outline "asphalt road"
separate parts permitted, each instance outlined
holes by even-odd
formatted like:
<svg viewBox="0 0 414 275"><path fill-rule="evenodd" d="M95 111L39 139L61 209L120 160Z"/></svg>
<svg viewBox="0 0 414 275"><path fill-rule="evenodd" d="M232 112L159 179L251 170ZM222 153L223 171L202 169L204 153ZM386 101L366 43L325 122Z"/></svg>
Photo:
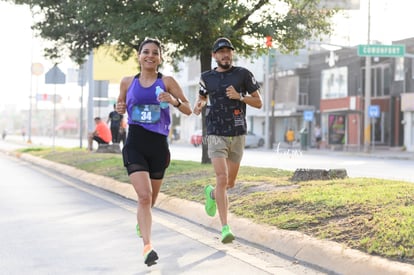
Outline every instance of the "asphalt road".
<svg viewBox="0 0 414 275"><path fill-rule="evenodd" d="M222 245L218 238L218 232L161 210L154 207L153 244L160 256L159 263L149 268L143 264L141 240L135 234L135 202L117 195L89 185L69 177L4 154L0 153L0 165L3 179L0 185L0 274L182 274L326 274L286 258L254 245L237 241L230 245Z"/></svg>

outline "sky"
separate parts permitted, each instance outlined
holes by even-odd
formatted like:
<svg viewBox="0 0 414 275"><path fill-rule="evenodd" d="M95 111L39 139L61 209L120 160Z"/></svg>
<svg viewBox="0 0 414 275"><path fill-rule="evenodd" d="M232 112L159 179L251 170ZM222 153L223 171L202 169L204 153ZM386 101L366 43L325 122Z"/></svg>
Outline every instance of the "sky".
<svg viewBox="0 0 414 275"><path fill-rule="evenodd" d="M43 44L40 39L33 38L31 29L32 21L32 16L28 6L16 5L2 1L0 1L0 35L2 43L0 45L0 58L2 65L0 68L0 87L3 95L6 95L6 101L0 102L0 108L9 105L18 104L18 109L28 109L30 94L34 97L36 93L43 93L50 92L50 86L46 92L44 82L44 73L51 68L54 65L43 57ZM33 63L40 63L43 67L43 74L39 76L32 75L31 70Z"/></svg>
<svg viewBox="0 0 414 275"><path fill-rule="evenodd" d="M0 59L2 64L0 71L1 80L0 85L3 96L6 95L7 100L4 104L10 103L18 100L22 103L29 97L30 79L31 53L32 52L30 23L31 25L31 16L28 8L18 8L11 4L0 1L0 33L1 41L0 48ZM26 97L23 97L23 92Z"/></svg>
<svg viewBox="0 0 414 275"><path fill-rule="evenodd" d="M406 0L370 0L370 13L371 17L370 28L370 37L371 43L378 41L384 44L389 44L393 41L407 38L414 37L414 31L409 24L412 20L414 5L414 1ZM335 37L332 42L337 42L342 45L354 46L360 44L367 44L368 40L368 4L369 0L360 0L360 10L353 10L341 12L341 20L337 20L336 31Z"/></svg>
<svg viewBox="0 0 414 275"><path fill-rule="evenodd" d="M53 65L42 57L42 44L38 38L32 38L31 28L32 22L32 16L27 6L19 6L6 2L0 1L0 35L2 43L0 45L0 59L2 63L0 67L0 85L2 93L7 100L0 102L0 109L8 104L19 104L20 109L29 106L29 95L33 94L47 92L51 85L44 85L44 75L38 76L31 75L31 63L42 63L45 73ZM414 30L410 25L414 8L414 1L408 0L371 0L371 41L379 41L385 44L390 44L394 40L414 37ZM360 10L342 12L335 22L335 35L332 39L331 43L339 45L350 46L367 43L368 35L368 0L360 0Z"/></svg>

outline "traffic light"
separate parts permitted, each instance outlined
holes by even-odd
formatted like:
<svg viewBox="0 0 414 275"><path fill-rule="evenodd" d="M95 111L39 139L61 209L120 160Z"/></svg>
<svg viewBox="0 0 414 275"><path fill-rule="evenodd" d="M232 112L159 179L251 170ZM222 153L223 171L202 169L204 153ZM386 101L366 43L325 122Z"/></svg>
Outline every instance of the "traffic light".
<svg viewBox="0 0 414 275"><path fill-rule="evenodd" d="M270 36L266 36L266 45L268 48L272 47L272 37Z"/></svg>

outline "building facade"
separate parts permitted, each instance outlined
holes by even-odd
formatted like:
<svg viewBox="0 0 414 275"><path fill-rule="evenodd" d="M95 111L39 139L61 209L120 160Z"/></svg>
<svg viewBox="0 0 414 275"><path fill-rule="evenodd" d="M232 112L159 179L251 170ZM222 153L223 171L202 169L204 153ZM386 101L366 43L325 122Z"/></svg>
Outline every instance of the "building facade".
<svg viewBox="0 0 414 275"><path fill-rule="evenodd" d="M314 146L314 127L320 125L322 132L322 147L335 150L362 150L368 136L370 147L400 147L414 152L414 55L408 54L414 51L414 38L392 42L405 45L406 53L404 57L371 57L371 82L369 110L369 126L364 125L366 112L365 99L365 75L366 57L359 56L357 47L348 47L333 51L321 50L312 52L300 51L298 55L283 55L276 52L256 60L240 59L236 60L235 65L244 66L251 70L261 84L261 92L268 105L260 110L248 108L248 130L262 136L270 135L268 141L271 147L284 142L284 133L290 128L294 130L297 140L306 138L306 146ZM200 68L196 60L189 60L181 66L182 70L178 78L193 104L198 94L198 82L199 72L193 68ZM191 116L184 123L188 133L183 133L183 137L188 138L194 130L202 128L200 118ZM371 114L371 107L378 112ZM264 64L269 64L267 73Z"/></svg>

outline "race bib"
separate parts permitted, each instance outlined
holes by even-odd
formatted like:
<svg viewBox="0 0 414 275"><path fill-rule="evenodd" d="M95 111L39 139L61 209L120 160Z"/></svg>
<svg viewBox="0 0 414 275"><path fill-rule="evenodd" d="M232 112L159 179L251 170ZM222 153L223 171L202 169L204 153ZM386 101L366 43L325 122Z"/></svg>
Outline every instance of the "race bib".
<svg viewBox="0 0 414 275"><path fill-rule="evenodd" d="M234 109L236 110L233 110L233 114L234 122L236 127L239 126L244 126L244 118L242 110L238 109Z"/></svg>
<svg viewBox="0 0 414 275"><path fill-rule="evenodd" d="M150 105L134 105L132 109L132 115L131 117L133 121L143 123L155 123L159 121L160 119L160 105L154 105L148 104Z"/></svg>

